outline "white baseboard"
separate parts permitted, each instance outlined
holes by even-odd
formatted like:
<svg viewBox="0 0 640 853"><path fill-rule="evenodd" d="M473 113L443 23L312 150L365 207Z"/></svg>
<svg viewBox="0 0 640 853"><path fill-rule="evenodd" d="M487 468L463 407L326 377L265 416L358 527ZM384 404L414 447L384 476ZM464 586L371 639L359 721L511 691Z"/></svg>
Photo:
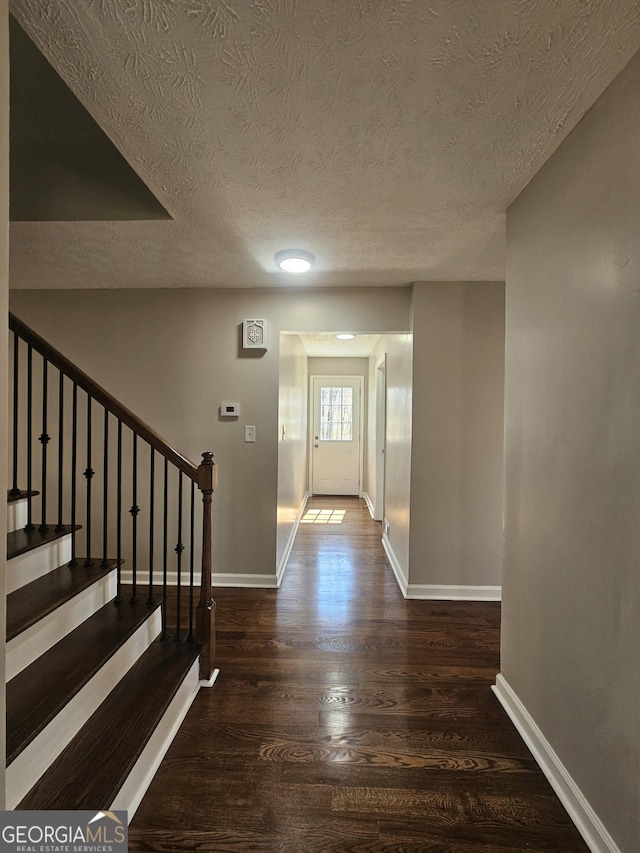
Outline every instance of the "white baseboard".
<svg viewBox="0 0 640 853"><path fill-rule="evenodd" d="M278 584L277 579L275 574L218 574L214 573L212 576L212 587L240 587L263 588L277 588Z"/></svg>
<svg viewBox="0 0 640 853"><path fill-rule="evenodd" d="M199 686L202 688L209 688L213 686L216 681L220 671L217 667L213 672L210 678L206 680L202 679L199 682Z"/></svg>
<svg viewBox="0 0 640 853"><path fill-rule="evenodd" d="M308 491L305 493L292 528L276 572L276 586L279 588L281 584L289 557L291 552L300 523L305 511L306 505L311 493Z"/></svg>
<svg viewBox="0 0 640 853"><path fill-rule="evenodd" d="M370 497L367 492L363 492L362 496L366 504L368 510L371 516L371 518L375 520L374 515L374 507Z"/></svg>
<svg viewBox="0 0 640 853"><path fill-rule="evenodd" d="M133 575L130 569L123 568L121 571L121 583L128 585L133 583ZM157 593L161 593L163 576L161 571L155 571L153 580L154 584L154 589ZM148 574L140 571L137 574L137 585L147 587L148 583ZM167 574L167 586L177 586L177 572L170 570ZM189 571L181 573L182 588L188 587L190 578ZM194 586L200 588L200 570L194 573Z"/></svg>
<svg viewBox="0 0 640 853"><path fill-rule="evenodd" d="M492 601L501 601L501 586L440 585L423 584L408 584L405 596L410 599L449 600Z"/></svg>
<svg viewBox="0 0 640 853"><path fill-rule="evenodd" d="M212 573L212 587L219 587L275 588L279 585L275 574L246 574ZM153 581L157 599L161 595L162 585L162 578L161 574ZM168 573L167 580L167 586L177 586L177 578L175 573ZM128 584L132 583L132 574L122 571L122 584ZM182 577L182 590L188 589L188 577ZM147 582L143 576L138 575L138 585L146 585ZM197 591L200 586L200 575L193 579Z"/></svg>
<svg viewBox="0 0 640 853"><path fill-rule="evenodd" d="M382 544L393 570L403 596L408 599L456 600L501 601L501 586L495 586L430 585L410 584L395 554L387 535L383 533L382 538Z"/></svg>
<svg viewBox="0 0 640 853"><path fill-rule="evenodd" d="M493 690L501 704L530 750L534 758L547 778L592 853L622 853L578 786L519 698L502 675L498 674Z"/></svg>
<svg viewBox="0 0 640 853"><path fill-rule="evenodd" d="M110 807L113 810L126 810L128 814L128 822L130 823L164 757L199 690L199 660L196 659L144 749Z"/></svg>
<svg viewBox="0 0 640 853"><path fill-rule="evenodd" d="M387 535L383 534L382 539L382 543L387 556L401 591L404 597L407 598L407 592L408 582L403 570L395 554Z"/></svg>

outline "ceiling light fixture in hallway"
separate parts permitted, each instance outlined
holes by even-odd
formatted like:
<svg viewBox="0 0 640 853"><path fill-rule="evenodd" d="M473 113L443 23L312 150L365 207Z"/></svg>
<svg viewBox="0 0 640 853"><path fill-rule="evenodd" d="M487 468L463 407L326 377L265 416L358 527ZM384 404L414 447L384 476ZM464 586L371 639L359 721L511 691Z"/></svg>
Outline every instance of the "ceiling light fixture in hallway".
<svg viewBox="0 0 640 853"><path fill-rule="evenodd" d="M277 252L275 256L276 265L282 270L289 273L299 274L310 271L315 265L316 260L314 255L304 250L298 249L288 249Z"/></svg>

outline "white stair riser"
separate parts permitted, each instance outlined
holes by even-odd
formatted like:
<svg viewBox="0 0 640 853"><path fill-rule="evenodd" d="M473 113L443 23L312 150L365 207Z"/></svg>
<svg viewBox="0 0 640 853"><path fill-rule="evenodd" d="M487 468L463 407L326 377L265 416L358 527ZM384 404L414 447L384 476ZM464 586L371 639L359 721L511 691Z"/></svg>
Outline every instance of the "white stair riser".
<svg viewBox="0 0 640 853"><path fill-rule="evenodd" d="M25 527L28 519L27 499L21 499L7 504L7 532L12 532Z"/></svg>
<svg viewBox="0 0 640 853"><path fill-rule="evenodd" d="M42 731L8 767L6 773L6 808L14 809L41 776L70 742L84 724L158 635L161 630L160 610L156 609L153 613Z"/></svg>
<svg viewBox="0 0 640 853"><path fill-rule="evenodd" d="M162 718L119 792L110 806L112 810L127 810L130 823L141 801L199 690L199 661L196 659Z"/></svg>
<svg viewBox="0 0 640 853"><path fill-rule="evenodd" d="M6 593L10 593L23 586L70 562L71 558L71 535L68 534L58 539L40 546L10 559L7 563L7 578Z"/></svg>
<svg viewBox="0 0 640 853"><path fill-rule="evenodd" d="M7 682L84 621L91 615L115 597L117 585L117 571L113 570L79 593L63 605L12 639L6 646L6 676Z"/></svg>

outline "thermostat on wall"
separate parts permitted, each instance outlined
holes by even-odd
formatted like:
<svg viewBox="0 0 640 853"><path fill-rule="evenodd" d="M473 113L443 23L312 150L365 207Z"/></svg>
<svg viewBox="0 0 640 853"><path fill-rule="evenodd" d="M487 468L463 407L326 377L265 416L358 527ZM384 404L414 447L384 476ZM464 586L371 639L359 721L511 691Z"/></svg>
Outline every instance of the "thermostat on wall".
<svg viewBox="0 0 640 853"><path fill-rule="evenodd" d="M239 411L240 407L238 403L225 403L223 402L220 407L220 415L223 417L238 417L240 412Z"/></svg>
<svg viewBox="0 0 640 853"><path fill-rule="evenodd" d="M266 350L266 321L263 319L246 319L243 323L243 348L248 349L253 348Z"/></svg>

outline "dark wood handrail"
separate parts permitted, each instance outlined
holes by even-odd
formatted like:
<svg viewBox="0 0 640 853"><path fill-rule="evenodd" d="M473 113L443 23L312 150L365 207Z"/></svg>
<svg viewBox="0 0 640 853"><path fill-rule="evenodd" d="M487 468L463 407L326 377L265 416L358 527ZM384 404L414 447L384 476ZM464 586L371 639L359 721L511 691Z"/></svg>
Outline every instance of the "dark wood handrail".
<svg viewBox="0 0 640 853"><path fill-rule="evenodd" d="M13 331L35 350L104 407L111 413L189 477L199 486L200 482L199 466L175 449L160 435L113 396L12 313L9 313L9 328Z"/></svg>

